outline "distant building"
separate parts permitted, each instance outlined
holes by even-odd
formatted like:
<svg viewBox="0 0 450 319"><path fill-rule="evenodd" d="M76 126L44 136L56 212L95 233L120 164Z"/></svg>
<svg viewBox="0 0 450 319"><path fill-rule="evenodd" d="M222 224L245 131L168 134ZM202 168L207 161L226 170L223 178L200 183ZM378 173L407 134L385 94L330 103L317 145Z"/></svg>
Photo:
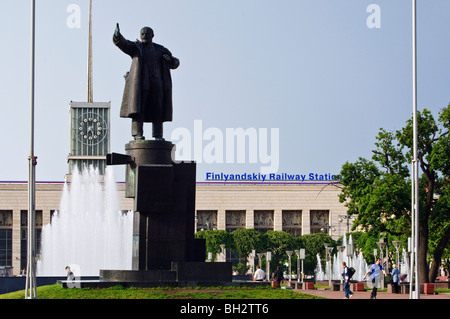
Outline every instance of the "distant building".
<svg viewBox="0 0 450 319"><path fill-rule="evenodd" d="M347 220L351 228L351 220L346 219L346 207L337 199L341 189L335 185L315 184L223 183L198 183L196 193L196 228L192 231L199 231L209 229L225 230L230 232L239 228L253 228L263 233L270 230L291 232L295 237L311 233L324 232L330 234L335 240L343 235L347 228ZM12 275L20 275L20 270L26 268L27 213L28 207L26 182L0 182L0 266L13 266ZM37 254L40 250L40 236L42 227L51 222L52 215L59 208L64 182L46 182L36 184L36 224ZM133 209L133 199L125 199L125 183L118 183L118 194L120 210L128 211Z"/></svg>

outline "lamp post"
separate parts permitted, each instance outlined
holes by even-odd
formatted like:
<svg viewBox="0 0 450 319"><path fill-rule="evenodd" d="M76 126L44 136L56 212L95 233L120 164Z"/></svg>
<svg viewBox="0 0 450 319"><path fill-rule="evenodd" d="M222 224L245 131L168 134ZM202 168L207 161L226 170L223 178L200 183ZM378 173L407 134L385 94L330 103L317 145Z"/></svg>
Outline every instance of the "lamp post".
<svg viewBox="0 0 450 319"><path fill-rule="evenodd" d="M343 253L346 247L344 246L337 246L338 252L339 250L340 260L340 264L342 264L344 257L343 258ZM341 287L343 283L343 278L342 275L340 279L341 283Z"/></svg>
<svg viewBox="0 0 450 319"><path fill-rule="evenodd" d="M377 244L380 250L380 258L382 263L384 258L383 255L383 249L386 245L386 242L383 241L386 239L382 238L381 238L379 242ZM381 289L384 289L384 279L380 274L381 285Z"/></svg>
<svg viewBox="0 0 450 319"><path fill-rule="evenodd" d="M289 283L291 283L291 256L293 252L294 251L286 251L287 255L288 255L289 265Z"/></svg>
<svg viewBox="0 0 450 319"><path fill-rule="evenodd" d="M259 260L259 267L261 268L262 264L262 260L261 262L263 255L264 257L264 253L257 253Z"/></svg>
<svg viewBox="0 0 450 319"><path fill-rule="evenodd" d="M328 264L328 274L329 280L328 278L329 284L330 289L331 287L331 280L332 275L331 270L331 253L333 249L333 247L329 247L329 245L328 243L324 243L325 248L326 252L326 260Z"/></svg>
<svg viewBox="0 0 450 319"><path fill-rule="evenodd" d="M297 257L297 282L300 282L300 251L301 250L298 249L294 250L294 251Z"/></svg>
<svg viewBox="0 0 450 319"><path fill-rule="evenodd" d="M297 280L299 283L304 281L303 280L304 275L303 272L303 261L305 258L305 250L304 248L300 248L302 249L295 250L295 252L297 256ZM300 260L301 262L301 272L300 269Z"/></svg>
<svg viewBox="0 0 450 319"><path fill-rule="evenodd" d="M194 226L195 224L194 229L194 233L197 233L197 230L198 218L196 214L194 220Z"/></svg>
<svg viewBox="0 0 450 319"><path fill-rule="evenodd" d="M301 267L301 275L302 279L301 281L303 284L304 273L303 262L306 256L306 252L305 248L301 248L300 251Z"/></svg>
<svg viewBox="0 0 450 319"><path fill-rule="evenodd" d="M327 251L329 258L329 271L330 275L329 282L330 287L331 287L332 275L333 275L332 272L332 255L333 247L329 247L331 246L327 247Z"/></svg>
<svg viewBox="0 0 450 319"><path fill-rule="evenodd" d="M37 158L34 154L34 100L35 78L35 0L31 0L31 70L30 109L30 154L28 159L29 163L28 197L28 212L27 225L28 229L27 234L27 271L26 276L25 299L37 299L36 280L36 254L35 222L36 218L35 213L35 171L37 163Z"/></svg>
<svg viewBox="0 0 450 319"><path fill-rule="evenodd" d="M386 258L385 268L388 273L389 269L389 258L388 243L386 240L386 248L385 246L386 251L385 260Z"/></svg>
<svg viewBox="0 0 450 319"><path fill-rule="evenodd" d="M255 264L256 250L252 250L251 256L252 260L252 273L256 272L255 271Z"/></svg>
<svg viewBox="0 0 450 319"><path fill-rule="evenodd" d="M267 251L266 256L266 271L267 275L266 276L267 280L270 281L270 267L271 255L271 251Z"/></svg>
<svg viewBox="0 0 450 319"><path fill-rule="evenodd" d="M414 257L412 252L413 248L412 237L408 237L408 257L410 261L409 272L408 276L410 285L410 299L413 299L413 291L412 287L414 282L413 277L414 277L413 264L413 259Z"/></svg>
<svg viewBox="0 0 450 319"><path fill-rule="evenodd" d="M411 283L410 292L414 291L410 295L410 299L420 299L419 267L418 261L419 241L419 196L418 173L418 136L417 129L418 131L417 116L417 52L416 29L416 0L412 0L412 54L413 66L412 64L413 74L413 150L411 188L412 197L411 204L411 234L412 238L411 247L411 265L412 273L415 273L415 286L413 291L413 286Z"/></svg>
<svg viewBox="0 0 450 319"><path fill-rule="evenodd" d="M393 241L392 243L396 249L396 262L398 268L399 266L399 247L402 242L403 241Z"/></svg>
<svg viewBox="0 0 450 319"><path fill-rule="evenodd" d="M353 257L354 249L353 244L349 244L351 243L347 244L347 255L349 263L350 263L351 259L352 255Z"/></svg>
<svg viewBox="0 0 450 319"><path fill-rule="evenodd" d="M225 244L220 244L221 252L221 253L224 257L224 260L222 261L226 262L226 255Z"/></svg>
<svg viewBox="0 0 450 319"><path fill-rule="evenodd" d="M349 225L350 227L350 223L349 222L352 217L348 215L339 215L339 216L338 220L340 224L341 223L345 220L346 220L347 232L347 234L350 230Z"/></svg>

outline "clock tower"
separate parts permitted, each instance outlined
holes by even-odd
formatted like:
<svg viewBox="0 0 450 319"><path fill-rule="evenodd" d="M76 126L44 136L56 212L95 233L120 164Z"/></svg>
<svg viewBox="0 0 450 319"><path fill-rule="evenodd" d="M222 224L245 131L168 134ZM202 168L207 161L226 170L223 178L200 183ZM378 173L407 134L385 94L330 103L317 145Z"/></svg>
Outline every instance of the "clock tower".
<svg viewBox="0 0 450 319"><path fill-rule="evenodd" d="M87 102L70 102L70 151L68 157L69 171L69 175L71 175L76 166L80 172L85 166L90 167L91 165L99 170L99 175L104 175L106 164L106 157L110 148L110 110L111 102L93 102L93 94L92 41L92 0L90 0L89 9L89 39L88 43L87 92Z"/></svg>
<svg viewBox="0 0 450 319"><path fill-rule="evenodd" d="M70 102L70 152L68 157L69 169L71 175L75 165L80 172L84 166L98 168L100 175L103 175L106 167L106 156L110 149L110 140L109 136L110 124L110 102Z"/></svg>

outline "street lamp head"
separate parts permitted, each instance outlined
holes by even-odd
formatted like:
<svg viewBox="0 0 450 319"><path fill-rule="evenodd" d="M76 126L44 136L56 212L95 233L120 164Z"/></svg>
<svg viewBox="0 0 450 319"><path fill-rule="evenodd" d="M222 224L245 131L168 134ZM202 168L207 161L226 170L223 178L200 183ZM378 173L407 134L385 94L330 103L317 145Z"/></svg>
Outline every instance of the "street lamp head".
<svg viewBox="0 0 450 319"><path fill-rule="evenodd" d="M384 242L377 242L378 247L381 249L383 249L386 245L386 243Z"/></svg>
<svg viewBox="0 0 450 319"><path fill-rule="evenodd" d="M349 257L353 255L353 246L352 244L348 244L347 249L347 256Z"/></svg>
<svg viewBox="0 0 450 319"><path fill-rule="evenodd" d="M300 259L303 259L301 260L305 259L305 252L306 252L305 248L301 248L300 251Z"/></svg>
<svg viewBox="0 0 450 319"><path fill-rule="evenodd" d="M402 242L403 241L392 241L392 243L397 250L398 250L399 247Z"/></svg>

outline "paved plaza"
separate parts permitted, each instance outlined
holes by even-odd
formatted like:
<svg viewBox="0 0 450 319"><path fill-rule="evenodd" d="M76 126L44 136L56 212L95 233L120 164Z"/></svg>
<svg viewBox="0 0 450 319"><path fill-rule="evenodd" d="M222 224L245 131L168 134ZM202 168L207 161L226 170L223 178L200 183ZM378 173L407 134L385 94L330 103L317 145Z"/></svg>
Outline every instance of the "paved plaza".
<svg viewBox="0 0 450 319"><path fill-rule="evenodd" d="M315 289L313 290L293 290L300 292L318 296L333 299L344 299L344 291L334 291L327 289ZM409 294L396 294L385 292L378 291L376 300L405 300L409 299ZM428 300L431 299L445 299L450 300L450 293L440 293L436 294L420 294L420 299ZM370 290L366 291L355 291L351 300L356 299L370 299L371 291Z"/></svg>

